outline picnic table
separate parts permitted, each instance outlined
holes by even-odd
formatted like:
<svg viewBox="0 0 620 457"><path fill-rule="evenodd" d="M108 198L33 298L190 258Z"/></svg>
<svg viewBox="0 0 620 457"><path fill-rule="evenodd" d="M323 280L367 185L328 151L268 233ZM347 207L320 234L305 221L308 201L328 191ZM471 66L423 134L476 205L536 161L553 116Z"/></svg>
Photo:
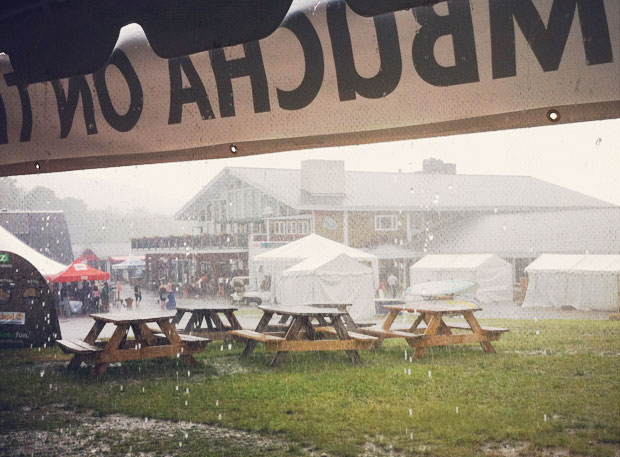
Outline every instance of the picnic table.
<svg viewBox="0 0 620 457"><path fill-rule="evenodd" d="M231 339L230 330L240 330L242 328L234 313L238 308L229 305L221 304L199 304L197 305L177 305L176 310L176 315L171 322L177 326L187 312L191 314L189 321L181 333L193 335L195 334L207 337L211 340L222 340ZM226 325L220 317L221 313L229 323Z"/></svg>
<svg viewBox="0 0 620 457"><path fill-rule="evenodd" d="M506 328L481 326L473 314L480 309L470 302L446 300L407 305L383 305L389 312L382 325L360 329L361 332L381 338L404 338L410 346L416 348L413 358L419 358L423 356L427 347L458 344L479 343L485 352L496 352L490 342L499 339L501 335L510 330ZM400 312L419 313L412 325L406 328L391 328ZM464 317L464 322L445 322L444 317L460 316ZM466 331L466 333L453 334L453 330Z"/></svg>
<svg viewBox="0 0 620 457"><path fill-rule="evenodd" d="M67 367L76 371L82 363L94 364L93 375L100 376L104 374L108 363L142 359L173 356L179 354L186 365L193 366L197 364L192 354L203 351L209 339L186 335L180 335L175 327L170 321L175 315L170 312L152 312L148 313L119 312L115 313L91 314L95 322L93 326L84 340L76 339L57 340L57 343L65 353L71 353L75 355ZM111 324L116 327L110 339L106 342L96 340L106 324ZM130 328L134 335L134 339L127 339ZM158 327L154 329L146 324L154 324Z"/></svg>
<svg viewBox="0 0 620 457"><path fill-rule="evenodd" d="M258 342L265 342L266 350L277 352L271 363L271 367L277 367L283 362L289 351L326 351L341 350L345 351L353 363L360 363L358 349L371 349L379 342L379 338L347 330L342 316L347 312L334 308L321 308L310 306L292 306L286 307L258 306L264 313L255 330L232 330L230 333L248 340L241 356L246 357L253 352ZM290 317L286 329L281 332L267 332L268 325L274 315Z"/></svg>

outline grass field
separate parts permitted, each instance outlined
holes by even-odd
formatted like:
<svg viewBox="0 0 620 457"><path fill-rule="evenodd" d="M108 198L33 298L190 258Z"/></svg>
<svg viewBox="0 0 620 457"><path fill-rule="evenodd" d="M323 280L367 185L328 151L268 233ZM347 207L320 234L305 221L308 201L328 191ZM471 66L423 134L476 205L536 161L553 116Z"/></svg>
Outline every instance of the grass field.
<svg viewBox="0 0 620 457"><path fill-rule="evenodd" d="M62 428L78 427L80 414L99 416L117 415L198 424L205 424L252 433L244 438L226 434L210 439L193 429L186 433L170 424L170 434L137 432L110 446L109 455L127 455L129 449L139 448L150 454L234 456L327 455L341 456L384 455L474 456L479 455L565 455L620 456L620 322L601 321L559 321L488 320L486 324L509 327L511 331L494 344L498 354L485 354L477 344L429 349L424 359L409 362L410 349L403 340L386 341L380 350L361 352L362 364L354 367L344 353L292 353L278 370L267 367L272 355L259 348L248 360L239 357L243 345L214 342L198 358L200 366L189 371L178 359L130 362L110 367L102 379L91 378L88 367L71 374L63 368L69 358L56 349L3 351L0 360L0 435L4 436L5 455L11 455L11 435L26 430L44 430L56 433ZM287 443L284 447L265 442L260 447L251 436Z"/></svg>

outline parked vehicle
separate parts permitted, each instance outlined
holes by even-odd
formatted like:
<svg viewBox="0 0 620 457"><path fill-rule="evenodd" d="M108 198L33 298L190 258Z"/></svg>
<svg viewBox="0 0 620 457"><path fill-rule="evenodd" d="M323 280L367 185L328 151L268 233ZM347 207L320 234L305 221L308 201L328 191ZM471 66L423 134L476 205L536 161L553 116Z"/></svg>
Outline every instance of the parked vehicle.
<svg viewBox="0 0 620 457"><path fill-rule="evenodd" d="M253 305L258 306L263 302L258 289L256 277L240 276L232 278L231 282L233 290L231 296L231 305L244 305L248 306Z"/></svg>

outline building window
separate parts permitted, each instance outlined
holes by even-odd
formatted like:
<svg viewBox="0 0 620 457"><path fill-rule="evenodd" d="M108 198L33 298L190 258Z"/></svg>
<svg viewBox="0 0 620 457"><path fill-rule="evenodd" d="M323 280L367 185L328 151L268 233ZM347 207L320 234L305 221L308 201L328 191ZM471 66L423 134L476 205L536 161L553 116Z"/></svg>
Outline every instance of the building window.
<svg viewBox="0 0 620 457"><path fill-rule="evenodd" d="M397 230L397 219L396 215L375 215L375 231L393 231Z"/></svg>
<svg viewBox="0 0 620 457"><path fill-rule="evenodd" d="M306 221L300 221L297 228L299 234L308 234L309 232L309 223Z"/></svg>
<svg viewBox="0 0 620 457"><path fill-rule="evenodd" d="M286 225L286 233L289 234L296 234L297 232L297 223L295 222L287 222Z"/></svg>
<svg viewBox="0 0 620 457"><path fill-rule="evenodd" d="M274 222L274 233L277 234L285 234L285 223L283 222Z"/></svg>

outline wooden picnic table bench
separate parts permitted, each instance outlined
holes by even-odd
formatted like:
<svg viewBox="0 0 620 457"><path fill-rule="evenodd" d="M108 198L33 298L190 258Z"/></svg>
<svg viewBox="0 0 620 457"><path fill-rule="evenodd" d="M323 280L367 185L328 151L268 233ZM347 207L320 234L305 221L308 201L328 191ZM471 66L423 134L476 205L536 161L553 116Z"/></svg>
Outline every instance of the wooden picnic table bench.
<svg viewBox="0 0 620 457"><path fill-rule="evenodd" d="M482 309L473 304L461 301L446 300L446 301L423 302L422 304L402 305L383 305L389 312L382 325L360 329L360 332L378 337L382 340L386 338L404 338L410 346L416 348L413 358L419 358L423 356L427 347L452 345L453 344L479 343L485 352L496 352L490 342L499 339L503 333L510 330L506 328L481 326L475 317L473 313ZM400 312L420 313L412 325L407 328L391 328ZM466 322L458 322L444 321L445 316L463 316ZM467 330L472 333L453 333L452 330Z"/></svg>
<svg viewBox="0 0 620 457"><path fill-rule="evenodd" d="M57 340L57 343L65 353L74 354L73 358L68 365L69 369L77 370L82 363L94 365L93 375L98 376L104 375L108 363L151 358L174 356L179 354L182 360L189 366L193 366L197 363L192 354L203 351L210 340L189 335L180 335L170 321L175 315L169 312L142 313L132 312L120 312L116 313L94 314L89 315L96 321L84 340L76 339ZM116 326L113 334L107 342L96 340L106 324L111 324ZM146 324L155 323L160 332L155 331ZM127 339L130 328L134 335L134 339Z"/></svg>
<svg viewBox="0 0 620 457"><path fill-rule="evenodd" d="M176 310L176 314L172 321L174 325L178 325L186 313L190 313L190 318L184 329L181 333L204 336L211 340L225 340L232 339L231 330L241 330L242 328L234 313L239 308L224 304L200 304L196 305L177 305ZM224 316L228 323L226 324L219 315Z"/></svg>
<svg viewBox="0 0 620 457"><path fill-rule="evenodd" d="M374 324L370 323L355 322L349 313L346 307L351 307L353 304L318 304L314 303L307 305L299 305L302 306L310 306L320 308L334 308L345 313L342 315L342 319L348 331L355 331L360 327L368 327ZM282 315L278 324L268 326L268 329L274 331L281 331L287 328L291 317L290 315ZM324 324L324 322L319 319L319 324Z"/></svg>
<svg viewBox="0 0 620 457"><path fill-rule="evenodd" d="M247 339L246 346L241 356L247 357L252 353L259 341L265 343L266 350L277 352L271 363L272 368L279 366L289 351L326 351L341 350L345 351L353 363L361 362L357 350L373 348L379 340L378 338L355 332L348 331L341 317L347 312L332 308L321 308L309 306L292 306L286 307L258 306L264 312L262 317L254 331L248 330L232 330L231 334ZM267 332L269 323L274 315L290 316L285 332ZM313 320L317 321L320 325L314 325ZM331 337L336 336L336 338L322 338L326 336Z"/></svg>

